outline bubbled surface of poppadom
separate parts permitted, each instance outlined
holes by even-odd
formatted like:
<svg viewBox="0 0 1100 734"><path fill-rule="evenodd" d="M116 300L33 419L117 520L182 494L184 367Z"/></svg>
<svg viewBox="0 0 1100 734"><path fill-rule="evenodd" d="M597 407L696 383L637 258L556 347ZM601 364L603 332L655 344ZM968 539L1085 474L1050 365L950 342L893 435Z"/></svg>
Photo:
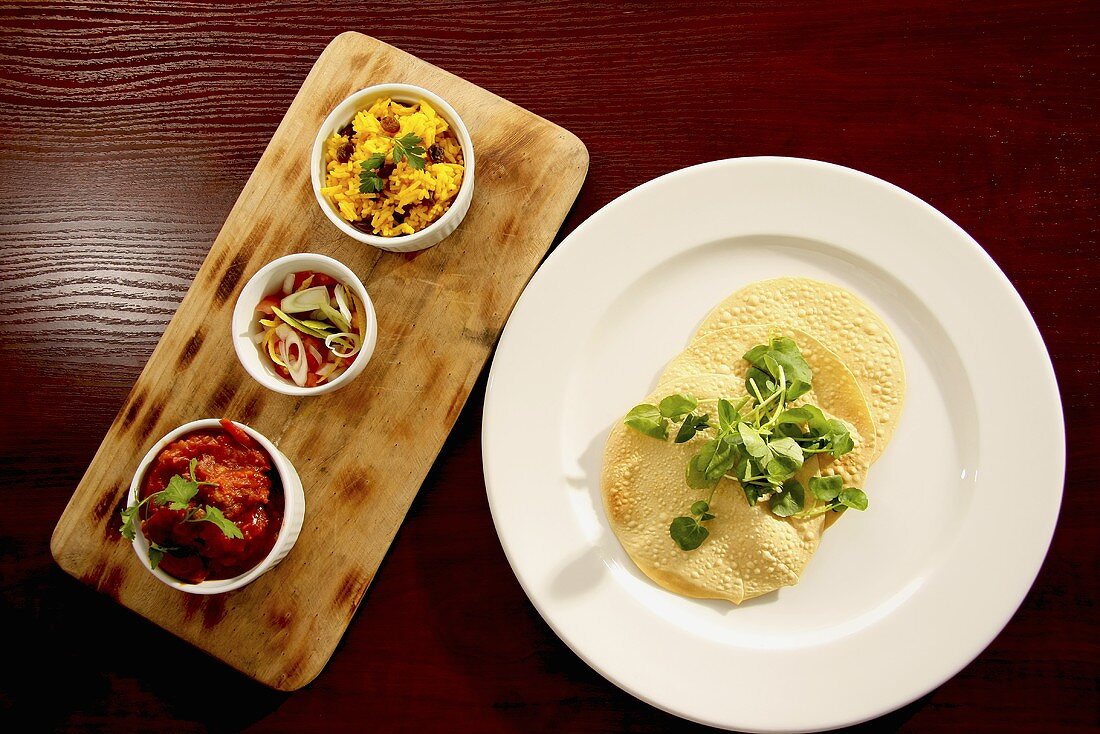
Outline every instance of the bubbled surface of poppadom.
<svg viewBox="0 0 1100 734"><path fill-rule="evenodd" d="M834 352L857 378L875 421L876 458L882 453L893 434L902 410L906 388L905 373L899 348L889 328L873 310L855 295L839 286L807 278L785 277L753 283L729 296L704 319L696 334L696 338L734 326L756 324L773 324L807 331Z"/></svg>

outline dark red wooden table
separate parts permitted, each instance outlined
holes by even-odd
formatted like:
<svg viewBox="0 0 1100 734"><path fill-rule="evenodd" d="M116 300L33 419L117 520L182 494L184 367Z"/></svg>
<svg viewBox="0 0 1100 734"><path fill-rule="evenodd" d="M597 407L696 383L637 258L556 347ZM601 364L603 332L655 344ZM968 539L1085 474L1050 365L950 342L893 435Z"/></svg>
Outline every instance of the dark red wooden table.
<svg viewBox="0 0 1100 734"><path fill-rule="evenodd" d="M344 730L659 731L696 728L631 698L587 667L543 623L519 587L496 540L484 492L479 437L484 380L475 391L338 651L316 682L290 696L262 688L82 586L54 566L47 547L52 527L314 59L334 34L351 29L372 34L506 97L580 135L592 153L590 175L561 236L622 192L669 170L717 158L768 153L815 158L852 166L896 183L933 204L973 235L998 262L1028 302L1052 353L1067 412L1069 462L1065 505L1049 557L1019 613L980 658L934 692L877 722L887 729L1053 731L1098 726L1097 536L1096 421L1100 344L1097 236L1098 5L1094 2L924 2L882 10L874 3L549 3L146 2L128 3L10 3L0 7L0 492L0 620L8 648L0 668L0 725L22 720L27 730L270 731ZM1027 434L1025 415L1005 439ZM750 671L730 671L731 686Z"/></svg>

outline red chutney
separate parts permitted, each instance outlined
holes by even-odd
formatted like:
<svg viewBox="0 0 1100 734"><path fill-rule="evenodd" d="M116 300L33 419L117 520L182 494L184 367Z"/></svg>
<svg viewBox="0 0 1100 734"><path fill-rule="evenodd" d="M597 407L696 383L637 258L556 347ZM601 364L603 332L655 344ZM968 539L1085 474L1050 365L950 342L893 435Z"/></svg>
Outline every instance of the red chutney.
<svg viewBox="0 0 1100 734"><path fill-rule="evenodd" d="M242 531L243 538L229 538L212 522L182 522L188 510L175 510L150 502L141 525L142 532L149 541L174 549L163 556L158 568L175 577L191 583L236 577L257 565L272 549L281 525L283 510L282 488L269 456L252 438L231 422L223 420L221 428L196 431L168 444L157 456L148 469L141 488L141 499L166 488L173 475L188 477L190 460L197 459L194 480L215 485L201 484L188 508L215 506Z"/></svg>

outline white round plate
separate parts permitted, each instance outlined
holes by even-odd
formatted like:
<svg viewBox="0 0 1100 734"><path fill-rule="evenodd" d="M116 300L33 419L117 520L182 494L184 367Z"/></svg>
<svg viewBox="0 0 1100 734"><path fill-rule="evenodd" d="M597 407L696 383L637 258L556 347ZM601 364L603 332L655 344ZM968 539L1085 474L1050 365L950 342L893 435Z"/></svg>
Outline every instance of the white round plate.
<svg viewBox="0 0 1100 734"><path fill-rule="evenodd" d="M1061 405L1050 361L1034 322L1012 285L971 237L929 205L893 185L850 169L808 160L766 157L719 161L682 170L646 183L609 204L568 236L537 272L518 303L502 336L490 375L483 423L483 458L489 503L503 548L523 588L549 625L587 663L626 691L666 711L709 725L751 731L823 730L864 721L906 704L938 686L974 659L1005 625L1027 593L1048 550L1060 504L1065 458ZM666 363L685 346L706 314L724 297L752 281L781 276L806 276L832 282L855 292L887 320L900 345L908 377L907 403L894 438L867 478L868 512L847 514L825 537L798 585L735 606L726 602L689 599L659 588L638 571L608 527L599 484L605 440L612 425L649 392Z"/></svg>

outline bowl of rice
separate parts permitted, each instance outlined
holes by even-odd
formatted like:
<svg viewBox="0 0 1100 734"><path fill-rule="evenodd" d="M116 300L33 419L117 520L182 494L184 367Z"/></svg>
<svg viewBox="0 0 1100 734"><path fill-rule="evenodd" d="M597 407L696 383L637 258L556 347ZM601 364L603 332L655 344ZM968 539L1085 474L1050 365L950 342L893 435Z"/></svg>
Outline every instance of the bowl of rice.
<svg viewBox="0 0 1100 734"><path fill-rule="evenodd" d="M311 176L314 193L322 210L338 229L356 240L388 251L409 252L433 246L456 230L469 208L473 196L474 154L469 132L453 108L435 93L413 85L393 83L370 86L347 97L327 117L319 129L313 149Z"/></svg>

